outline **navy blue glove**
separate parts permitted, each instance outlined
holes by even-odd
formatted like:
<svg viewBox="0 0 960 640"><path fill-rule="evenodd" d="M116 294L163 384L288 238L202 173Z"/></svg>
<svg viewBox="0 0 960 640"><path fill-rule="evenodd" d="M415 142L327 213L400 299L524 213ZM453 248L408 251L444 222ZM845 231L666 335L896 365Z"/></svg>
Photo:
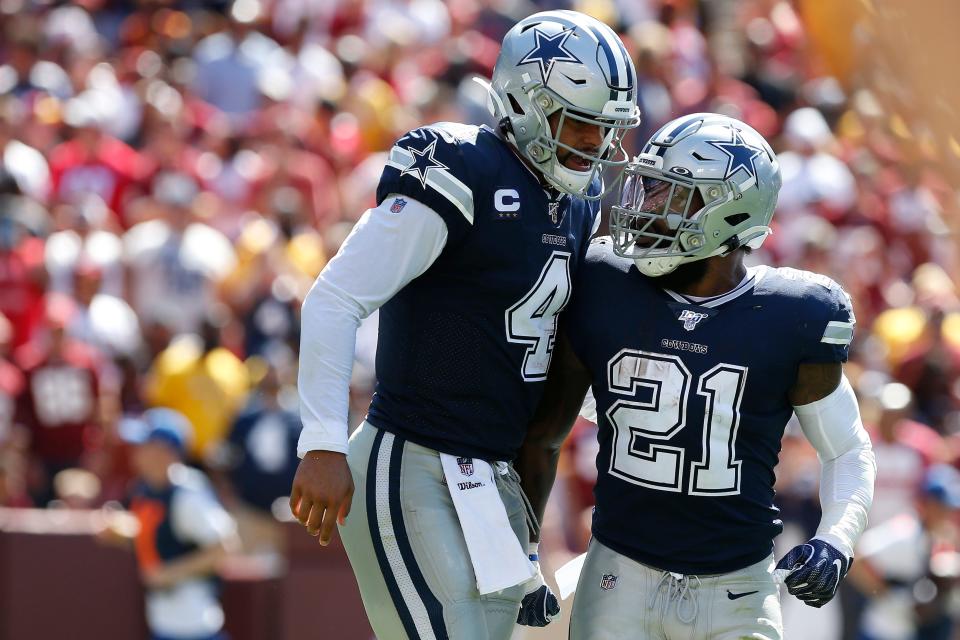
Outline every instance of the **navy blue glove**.
<svg viewBox="0 0 960 640"><path fill-rule="evenodd" d="M834 596L840 581L845 577L853 561L827 542L815 538L790 550L777 564L777 569L784 569L790 571L784 580L788 592L810 606L818 608L829 602Z"/></svg>
<svg viewBox="0 0 960 640"><path fill-rule="evenodd" d="M524 626L543 627L550 623L553 617L559 614L561 609L557 598L546 584L542 584L536 590L526 594L522 600L520 609L518 614L517 623Z"/></svg>
<svg viewBox="0 0 960 640"><path fill-rule="evenodd" d="M529 559L537 566L537 575L529 581L526 593L521 603L517 619L517 623L524 626L543 627L549 624L554 616L558 615L561 609L558 600L544 581L539 565L538 556L534 547Z"/></svg>

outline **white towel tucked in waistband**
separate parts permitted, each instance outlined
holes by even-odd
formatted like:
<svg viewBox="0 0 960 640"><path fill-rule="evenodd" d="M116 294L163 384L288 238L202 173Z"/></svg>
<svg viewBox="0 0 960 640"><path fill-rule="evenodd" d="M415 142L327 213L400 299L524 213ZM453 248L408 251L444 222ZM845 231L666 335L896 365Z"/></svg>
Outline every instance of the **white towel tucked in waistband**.
<svg viewBox="0 0 960 640"><path fill-rule="evenodd" d="M450 492L464 535L480 594L486 594L502 590L530 579L536 574L536 568L532 564L511 525L494 479L494 468L487 462L479 459L458 457L440 453L441 461Z"/></svg>

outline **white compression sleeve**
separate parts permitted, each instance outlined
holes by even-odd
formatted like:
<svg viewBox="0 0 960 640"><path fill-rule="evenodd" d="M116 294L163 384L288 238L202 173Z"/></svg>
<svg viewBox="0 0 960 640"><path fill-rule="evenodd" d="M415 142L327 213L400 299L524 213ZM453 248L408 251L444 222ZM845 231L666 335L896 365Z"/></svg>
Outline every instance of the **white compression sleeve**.
<svg viewBox="0 0 960 640"><path fill-rule="evenodd" d="M872 502L876 469L875 460L869 437L861 422L856 396L845 375L837 388L829 395L815 402L793 407L803 432L816 450L822 465L820 483L821 520L815 537L826 540L850 558L860 535L866 527L868 511Z"/></svg>
<svg viewBox="0 0 960 640"><path fill-rule="evenodd" d="M421 203L404 196L407 203L399 213L389 211L395 197L391 194L379 206L364 213L336 255L321 272L303 303L301 317L300 361L298 386L303 427L296 451L301 458L310 450L328 450L346 453L348 438L348 400L357 331L360 321L385 303L409 282L423 273L439 256L447 241L447 228L439 214Z"/></svg>

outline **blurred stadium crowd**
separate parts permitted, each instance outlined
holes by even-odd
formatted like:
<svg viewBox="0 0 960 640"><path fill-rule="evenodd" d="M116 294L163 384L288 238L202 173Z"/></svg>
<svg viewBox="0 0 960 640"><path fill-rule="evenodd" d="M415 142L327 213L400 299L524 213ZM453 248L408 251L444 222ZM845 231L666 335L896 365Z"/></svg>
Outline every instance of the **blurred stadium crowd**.
<svg viewBox="0 0 960 640"><path fill-rule="evenodd" d="M489 122L483 90L469 78L490 75L503 33L520 17L544 8L577 8L618 27L638 66L643 126L625 146L632 151L663 122L687 112L718 111L743 119L775 143L785 178L772 238L750 260L818 271L839 280L852 296L859 323L848 368L874 439L879 471L871 525L850 582L861 588L844 594L848 637L912 638L915 625L951 618L953 578L960 574L959 487L927 471L960 462L960 298L956 289L957 141L935 141L923 116L882 62L858 67L858 52L871 46L869 29L854 39L824 29L823 3L782 0L596 0L590 1L440 0L83 0L79 2L0 1L0 506L89 508L124 499L134 473L119 425L155 405L175 408L194 426L189 460L210 473L248 548L272 544L272 510L281 516L294 470L299 426L295 388L300 301L373 197L386 152L404 130L435 121ZM572 552L586 548L595 449L592 424L580 423L569 442L547 524L547 545ZM785 440L778 486L785 522L806 536L817 523L817 458L794 432ZM352 394L353 424L361 419L373 388L376 316L361 326Z"/></svg>

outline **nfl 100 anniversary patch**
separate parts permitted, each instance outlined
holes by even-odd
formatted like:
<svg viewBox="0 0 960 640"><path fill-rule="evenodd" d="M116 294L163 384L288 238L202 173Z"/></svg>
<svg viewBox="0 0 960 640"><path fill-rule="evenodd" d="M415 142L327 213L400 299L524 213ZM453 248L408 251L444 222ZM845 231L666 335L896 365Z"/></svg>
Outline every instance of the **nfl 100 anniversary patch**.
<svg viewBox="0 0 960 640"><path fill-rule="evenodd" d="M683 323L683 328L688 331L694 330L699 322L709 317L708 314L697 312L690 310L683 310L677 319Z"/></svg>

